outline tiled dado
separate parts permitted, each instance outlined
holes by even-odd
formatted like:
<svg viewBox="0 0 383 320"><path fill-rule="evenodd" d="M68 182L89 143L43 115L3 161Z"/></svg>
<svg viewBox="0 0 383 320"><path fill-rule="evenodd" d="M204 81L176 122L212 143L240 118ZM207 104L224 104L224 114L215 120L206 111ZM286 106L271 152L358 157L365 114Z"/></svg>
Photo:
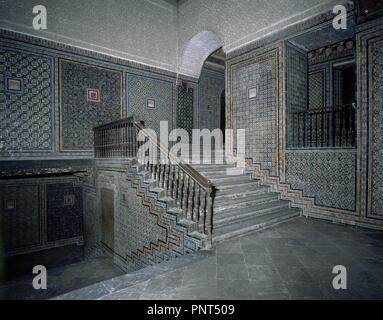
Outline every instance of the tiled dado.
<svg viewBox="0 0 383 320"><path fill-rule="evenodd" d="M201 240L188 234L187 228L179 223L176 216L167 212L168 206L159 193L153 189L142 174L138 174L132 162L96 161L97 187L97 207L98 217L95 217L93 212L92 218L101 221L100 236L102 247L114 257L115 261L121 268L130 271L174 257L186 254L188 252L195 251L203 246Z"/></svg>
<svg viewBox="0 0 383 320"><path fill-rule="evenodd" d="M286 151L286 183L290 184L290 187L295 190L301 190L304 197L313 197L315 205L348 211L355 212L356 208L356 150L320 150L316 150L290 150Z"/></svg>
<svg viewBox="0 0 383 320"><path fill-rule="evenodd" d="M77 177L66 177L64 178L37 178L10 180L0 180L0 214L2 222L3 241L6 254L10 255L19 254L75 243L83 244L83 211L82 188Z"/></svg>

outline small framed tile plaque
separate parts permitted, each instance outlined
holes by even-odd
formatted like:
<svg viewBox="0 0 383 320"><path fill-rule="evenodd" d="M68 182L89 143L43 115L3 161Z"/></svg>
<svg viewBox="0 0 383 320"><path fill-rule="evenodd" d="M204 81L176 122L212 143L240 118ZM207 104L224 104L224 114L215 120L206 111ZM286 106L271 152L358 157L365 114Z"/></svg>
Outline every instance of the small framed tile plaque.
<svg viewBox="0 0 383 320"><path fill-rule="evenodd" d="M252 99L257 98L257 96L258 92L257 87L251 87L253 88L249 88L248 91L248 99Z"/></svg>
<svg viewBox="0 0 383 320"><path fill-rule="evenodd" d="M16 209L16 200L14 199L8 199L10 200L5 200L4 206L6 211L11 211Z"/></svg>
<svg viewBox="0 0 383 320"><path fill-rule="evenodd" d="M70 195L64 195L64 206L73 206L75 203L75 196L72 194L68 194Z"/></svg>
<svg viewBox="0 0 383 320"><path fill-rule="evenodd" d="M87 92L87 101L92 102L100 102L100 93L98 89L89 89L88 87Z"/></svg>
<svg viewBox="0 0 383 320"><path fill-rule="evenodd" d="M147 98L147 108L151 109L155 109L156 107L156 103L154 99L149 98L148 100Z"/></svg>
<svg viewBox="0 0 383 320"><path fill-rule="evenodd" d="M13 78L7 78L6 81L6 87L7 91L11 92L20 93L22 92L22 81L21 79Z"/></svg>

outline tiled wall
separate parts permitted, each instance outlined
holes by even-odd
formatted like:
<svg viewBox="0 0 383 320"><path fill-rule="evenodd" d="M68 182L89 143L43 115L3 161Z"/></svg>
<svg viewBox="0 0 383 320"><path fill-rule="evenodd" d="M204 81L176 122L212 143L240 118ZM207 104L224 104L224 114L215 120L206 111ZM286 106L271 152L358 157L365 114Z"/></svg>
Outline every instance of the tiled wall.
<svg viewBox="0 0 383 320"><path fill-rule="evenodd" d="M60 115L61 149L64 151L74 151L93 150L93 140L92 131L93 127L119 119L122 114L122 72L114 70L66 60L59 60L60 102L61 100ZM93 90L96 95L94 100L90 95L93 93L88 90Z"/></svg>
<svg viewBox="0 0 383 320"><path fill-rule="evenodd" d="M178 225L175 216L167 213L167 206L165 202L158 200L158 194L151 190L149 184L144 182L145 177L138 174L129 161L116 162L104 160L96 160L96 194L95 201L96 211L87 213L86 220L92 219L101 225L95 229L98 234L93 234L93 239L99 239L102 250L109 252L120 267L129 271L173 257L182 255L188 252L197 250L200 245L199 240L188 235L185 227ZM110 193L110 200L107 207L100 199L103 192ZM101 216L106 213L111 223L106 225Z"/></svg>
<svg viewBox="0 0 383 320"><path fill-rule="evenodd" d="M372 87L371 114L372 112L371 135L370 163L371 193L370 198L371 200L369 209L373 216L383 216L383 134L383 112L382 108L383 104L383 36L371 46L371 55L373 65L371 69Z"/></svg>
<svg viewBox="0 0 383 320"><path fill-rule="evenodd" d="M289 42L287 42L286 49L287 76L286 83L286 95L287 99L286 112L286 125L287 147L293 143L293 127L291 114L295 112L299 112L307 109L307 53L304 51L298 48Z"/></svg>
<svg viewBox="0 0 383 320"><path fill-rule="evenodd" d="M175 123L175 111L177 104L177 96L175 86L176 76L163 70L141 66L135 63L27 36L0 30L0 158L10 158L19 157L23 158L46 157L87 157L92 156L93 138L92 128L100 124L110 122L132 114L145 121L147 127L158 130L160 120L168 120L170 130ZM197 83L192 80L189 87L193 87ZM192 112L196 109L197 105L193 105Z"/></svg>
<svg viewBox="0 0 383 320"><path fill-rule="evenodd" d="M221 96L225 88L225 78L224 74L204 67L201 73L199 87L200 87L199 96L199 128L213 130L217 128L221 128Z"/></svg>
<svg viewBox="0 0 383 320"><path fill-rule="evenodd" d="M290 150L286 152L286 181L290 184L293 189L302 190L304 196L315 198L315 204L322 206L352 211L356 210L356 150L341 150Z"/></svg>
<svg viewBox="0 0 383 320"><path fill-rule="evenodd" d="M334 90L336 87L341 88L341 83L340 72L333 68L334 63L338 63L346 61L349 61L353 59L353 55L347 55L349 56L342 57L325 62L314 64L309 65L309 80L308 78L309 84L308 93L309 99L309 103L308 107L311 109L315 109L325 107L342 104L341 97L336 95L340 94L342 90Z"/></svg>
<svg viewBox="0 0 383 320"><path fill-rule="evenodd" d="M193 136L192 135L192 129L195 128L194 101L194 88L190 87L185 89L181 86L177 86L177 98L176 123L177 123L176 127L184 129L189 133L189 137Z"/></svg>
<svg viewBox="0 0 383 320"><path fill-rule="evenodd" d="M357 37L357 43L359 47L358 64L358 112L361 119L361 133L359 137L360 154L359 169L362 173L358 186L361 191L361 195L360 206L361 214L374 221L383 219L383 157L382 153L383 147L383 120L382 104L383 102L383 39L382 34L383 30L382 25L383 21L382 18L375 23L367 23L367 27L361 30Z"/></svg>
<svg viewBox="0 0 383 320"><path fill-rule="evenodd" d="M17 254L75 243L82 244L83 240L83 209L82 188L78 178L74 177L63 177L59 178L28 178L13 180L0 180L0 214L2 221L2 236L6 254Z"/></svg>
<svg viewBox="0 0 383 320"><path fill-rule="evenodd" d="M54 77L53 72L53 58L45 55L31 53L14 48L6 47L0 47L0 133L3 144L0 149L5 149L9 151L34 151L43 150L48 152L52 150L54 137L53 132L54 111L53 90Z"/></svg>
<svg viewBox="0 0 383 320"><path fill-rule="evenodd" d="M173 83L169 80L156 79L135 75L127 74L127 96L128 116L134 115L145 122L145 126L159 132L160 125L160 121L168 121L170 130L172 127L173 103ZM153 105L148 104L150 99Z"/></svg>
<svg viewBox="0 0 383 320"><path fill-rule="evenodd" d="M283 53L283 48L279 46L275 48L267 48L260 52L256 51L244 56L240 56L227 62L228 85L228 99L229 105L227 109L229 113L228 117L229 123L234 129L246 129L246 157L252 158L254 162L261 164L264 169L268 169L271 175L276 176L283 170L280 158L284 146L283 129L284 125L281 121L281 117L283 108L282 89L283 83L281 69L281 56ZM251 96L252 89L256 96Z"/></svg>

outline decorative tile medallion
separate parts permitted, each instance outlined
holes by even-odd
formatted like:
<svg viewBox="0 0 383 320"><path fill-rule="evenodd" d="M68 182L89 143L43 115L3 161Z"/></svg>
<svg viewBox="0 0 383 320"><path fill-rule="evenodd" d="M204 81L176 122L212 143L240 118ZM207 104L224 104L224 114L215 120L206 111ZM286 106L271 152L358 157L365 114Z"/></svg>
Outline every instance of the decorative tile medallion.
<svg viewBox="0 0 383 320"><path fill-rule="evenodd" d="M7 78L6 81L6 91L10 92L21 93L22 93L22 79L11 78Z"/></svg>
<svg viewBox="0 0 383 320"><path fill-rule="evenodd" d="M156 108L156 104L155 99L147 99L147 103L146 104L147 108L151 109L155 109Z"/></svg>
<svg viewBox="0 0 383 320"><path fill-rule="evenodd" d="M98 89L87 89L87 101L92 102L100 102L100 93Z"/></svg>
<svg viewBox="0 0 383 320"><path fill-rule="evenodd" d="M253 88L249 88L248 91L248 98L251 99L257 98L257 87L251 87Z"/></svg>

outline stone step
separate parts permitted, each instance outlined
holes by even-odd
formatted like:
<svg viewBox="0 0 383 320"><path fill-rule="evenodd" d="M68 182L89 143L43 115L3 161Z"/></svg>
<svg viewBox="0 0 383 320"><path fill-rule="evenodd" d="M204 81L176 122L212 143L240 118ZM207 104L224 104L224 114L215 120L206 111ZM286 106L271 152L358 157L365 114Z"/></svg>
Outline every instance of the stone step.
<svg viewBox="0 0 383 320"><path fill-rule="evenodd" d="M217 177L224 177L226 176L233 177L241 175L246 175L251 173L241 168L238 168L232 167L226 169L214 171L200 172L203 176L209 179L211 179ZM238 174L228 174L232 172L236 172Z"/></svg>
<svg viewBox="0 0 383 320"><path fill-rule="evenodd" d="M226 175L219 177L215 177L211 179L210 180L215 187L218 188L228 185L232 185L234 184L241 183L239 184L250 182L248 181L253 181L251 175L249 174L245 174L241 175L233 175L235 176Z"/></svg>
<svg viewBox="0 0 383 320"><path fill-rule="evenodd" d="M247 197L229 201L223 202L214 203L214 214L220 214L225 212L229 210L244 208L249 207L254 207L260 204L269 202L279 200L279 195L280 194L276 193L267 192L262 194Z"/></svg>
<svg viewBox="0 0 383 320"><path fill-rule="evenodd" d="M213 184L219 192L220 191L229 190L234 189L238 187L241 187L246 189L246 187L250 187L254 185L259 185L259 180L253 179L247 178L249 179L233 179L231 182L230 180L225 183L221 183L218 185L217 186L214 182Z"/></svg>
<svg viewBox="0 0 383 320"><path fill-rule="evenodd" d="M260 187L261 189L260 192L250 194L246 195L240 193L236 195L229 195L222 197L216 197L214 200L214 207L218 207L232 204L241 203L244 201L250 201L262 198L263 197L269 197L270 194L275 195L279 197L279 193L269 192L267 187Z"/></svg>
<svg viewBox="0 0 383 320"><path fill-rule="evenodd" d="M234 199L246 197L250 195L260 194L261 193L268 192L269 188L269 187L261 185L258 183L254 183L254 180L253 181L250 185L241 185L241 184L231 187L233 188L222 189L218 189L216 192L215 200L224 199L222 198L229 199Z"/></svg>
<svg viewBox="0 0 383 320"><path fill-rule="evenodd" d="M228 168L234 168L234 164L219 164L215 165L203 164L193 164L192 167L202 174L209 172L226 170Z"/></svg>
<svg viewBox="0 0 383 320"><path fill-rule="evenodd" d="M277 199L269 202L264 203L254 206L239 208L232 209L230 210L226 210L213 216L213 226L218 227L224 225L235 223L239 221L249 220L255 216L260 216L269 213L282 210L284 209L288 210L290 202Z"/></svg>
<svg viewBox="0 0 383 320"><path fill-rule="evenodd" d="M245 221L241 221L237 223L227 225L217 228L213 230L213 242L216 243L228 239L235 237L246 235L248 233L267 228L289 220L294 218L300 215L300 210L295 208L290 208L281 211L273 212L267 215L255 216L251 219Z"/></svg>

